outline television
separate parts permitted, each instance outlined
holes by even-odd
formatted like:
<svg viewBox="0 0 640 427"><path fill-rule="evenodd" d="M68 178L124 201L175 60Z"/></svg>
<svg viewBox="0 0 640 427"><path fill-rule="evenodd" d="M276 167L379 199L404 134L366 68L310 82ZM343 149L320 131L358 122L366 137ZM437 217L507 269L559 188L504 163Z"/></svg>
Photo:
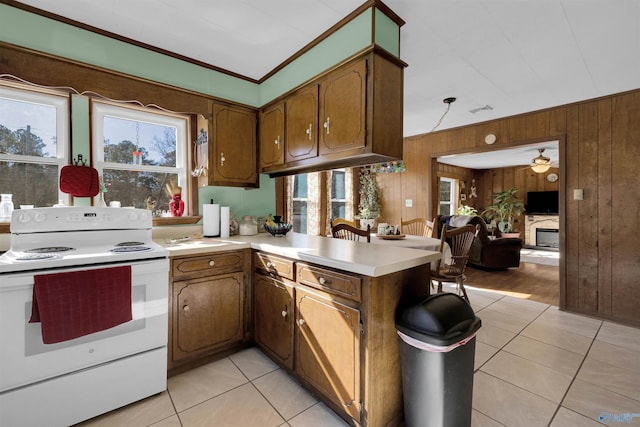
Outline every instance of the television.
<svg viewBox="0 0 640 427"><path fill-rule="evenodd" d="M528 214L559 214L559 191L531 191L527 193L527 201L525 207L525 212Z"/></svg>

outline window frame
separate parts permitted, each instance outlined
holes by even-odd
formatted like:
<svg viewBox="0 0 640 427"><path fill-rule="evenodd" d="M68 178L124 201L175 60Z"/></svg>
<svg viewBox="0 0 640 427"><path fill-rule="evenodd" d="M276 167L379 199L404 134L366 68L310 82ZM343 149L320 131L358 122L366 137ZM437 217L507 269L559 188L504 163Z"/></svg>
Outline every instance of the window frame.
<svg viewBox="0 0 640 427"><path fill-rule="evenodd" d="M443 214L440 210L441 204L446 204L450 206L450 211L449 215L454 215L458 207L458 198L457 196L458 180L454 178L441 177L439 181L438 196L438 214ZM449 182L451 186L450 193L450 199L443 202L440 197L442 190L441 191L442 182Z"/></svg>
<svg viewBox="0 0 640 427"><path fill-rule="evenodd" d="M92 100L91 105L92 153L93 164L101 177L105 169L131 171L141 171L159 173L178 174L178 180L177 185L182 187L182 199L185 204L185 210L182 217L168 217L163 219L167 220L187 217L192 214L190 210L191 190L191 177L187 170L190 160L189 142L191 138L191 116L178 114L130 105L124 105L101 100ZM127 120L144 122L167 126L177 127L176 144L176 167L116 163L104 161L104 117L113 117ZM100 195L94 197L94 204L96 204Z"/></svg>
<svg viewBox="0 0 640 427"><path fill-rule="evenodd" d="M42 157L27 155L12 154L0 152L0 161L34 164L55 165L58 171L58 183L62 168L69 163L70 131L70 98L68 92L22 85L22 84L12 82L0 81L0 97L18 102L45 105L55 108L56 114L56 151L54 157ZM56 200L66 204L70 204L70 196L61 191L59 185ZM6 223L9 221L0 221Z"/></svg>

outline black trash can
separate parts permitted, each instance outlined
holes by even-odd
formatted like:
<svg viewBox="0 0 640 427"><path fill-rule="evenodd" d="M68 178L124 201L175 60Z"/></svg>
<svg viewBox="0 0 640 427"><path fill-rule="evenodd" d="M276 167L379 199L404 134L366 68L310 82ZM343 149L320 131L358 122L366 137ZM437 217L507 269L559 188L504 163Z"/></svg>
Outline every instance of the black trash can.
<svg viewBox="0 0 640 427"><path fill-rule="evenodd" d="M481 325L481 320L477 317L468 303L458 295L450 293L441 293L430 296L416 304L401 304L396 313L396 326L401 345L401 363L405 419L406 427L419 427L444 426L467 427L471 425L472 400L475 347L475 336Z"/></svg>

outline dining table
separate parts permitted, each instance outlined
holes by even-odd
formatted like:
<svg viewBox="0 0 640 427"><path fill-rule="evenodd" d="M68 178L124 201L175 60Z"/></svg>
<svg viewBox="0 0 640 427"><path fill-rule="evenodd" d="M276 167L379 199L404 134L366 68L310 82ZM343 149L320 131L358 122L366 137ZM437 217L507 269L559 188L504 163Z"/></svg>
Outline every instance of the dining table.
<svg viewBox="0 0 640 427"><path fill-rule="evenodd" d="M441 239L412 235L402 235L398 236L392 235L380 235L373 233L371 235L371 244L383 245L393 247L401 247L413 249L432 251L440 252ZM451 251L449 246L445 241L442 253L442 262L446 263L451 261ZM436 263L431 263L431 268L433 271Z"/></svg>

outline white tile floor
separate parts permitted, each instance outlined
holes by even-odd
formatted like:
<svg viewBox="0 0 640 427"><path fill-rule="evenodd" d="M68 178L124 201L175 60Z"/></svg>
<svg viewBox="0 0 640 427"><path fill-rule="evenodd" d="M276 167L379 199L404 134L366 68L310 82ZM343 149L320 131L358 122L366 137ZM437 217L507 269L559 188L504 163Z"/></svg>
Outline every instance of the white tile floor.
<svg viewBox="0 0 640 427"><path fill-rule="evenodd" d="M470 300L483 324L477 337L476 346L472 425L476 427L487 426L549 426L554 427L603 426L598 417L609 415L608 425L640 425L640 329L560 311L555 307L533 301L523 300L480 289L468 288ZM229 426L346 426L344 422L257 349L251 348L210 364L171 378L166 392L86 422L85 426L152 426L156 427ZM629 423L624 419L629 414Z"/></svg>

